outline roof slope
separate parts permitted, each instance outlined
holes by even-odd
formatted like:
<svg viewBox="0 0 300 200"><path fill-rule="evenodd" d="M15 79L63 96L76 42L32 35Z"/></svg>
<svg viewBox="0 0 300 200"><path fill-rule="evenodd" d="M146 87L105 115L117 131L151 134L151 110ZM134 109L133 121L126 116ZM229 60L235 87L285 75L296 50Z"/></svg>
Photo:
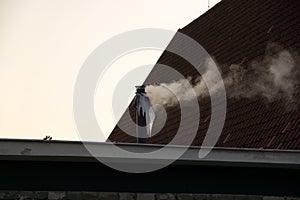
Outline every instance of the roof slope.
<svg viewBox="0 0 300 200"><path fill-rule="evenodd" d="M224 0L210 10L179 31L191 37L201 44L217 62L221 64L223 75L228 73L232 64L241 64L248 67L255 61L264 60L264 56L270 51L270 44L276 43L281 49L285 49L291 52L300 52L300 0L267 0L263 1L257 0ZM269 102L258 96L254 98L233 98L227 97L227 114L224 128L216 146L223 147L261 148L280 149L300 149L300 101L299 86L292 96L294 96L294 101L288 101L284 98L277 98ZM180 122L180 107L167 107L167 120L163 128L159 133L148 139L149 143L165 144L169 143L176 133ZM169 52L165 51L157 62L169 66L188 77L195 79L199 76L190 64L182 58ZM199 103L201 114L201 118L199 122L199 129L193 145L201 145L205 136L210 120L210 98L200 98ZM175 78L162 73L157 64L150 74L145 83L158 83L171 81ZM109 141L126 142L136 142L135 138L127 135L117 125L109 137ZM135 133L135 127L129 125L128 120L135 120L134 109L129 107L132 119L123 116L118 124ZM175 143L185 144L184 135ZM154 129L160 125L160 120L155 120ZM180 43L175 36L171 43ZM300 70L300 66L297 62L297 69ZM231 89L226 87L227 92ZM190 134L187 129L186 134Z"/></svg>

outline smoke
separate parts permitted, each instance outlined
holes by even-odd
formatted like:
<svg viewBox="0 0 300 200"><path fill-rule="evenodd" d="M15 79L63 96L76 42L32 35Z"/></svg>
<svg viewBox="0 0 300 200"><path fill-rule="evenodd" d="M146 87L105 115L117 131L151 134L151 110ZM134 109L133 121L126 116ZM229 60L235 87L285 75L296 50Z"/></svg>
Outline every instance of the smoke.
<svg viewBox="0 0 300 200"><path fill-rule="evenodd" d="M214 65L213 61L207 61L206 72L192 83L192 78L183 79L168 83L162 83L158 85L147 85L146 90L152 104L159 104L167 106L174 106L180 101L186 102L196 98L194 97L201 98L207 97L210 95L217 95L221 88L223 82L225 86L227 97L236 99L245 98L250 99L260 97L270 102L283 98L287 101L293 101L294 94L298 86L298 72L297 65L298 55L282 48L282 47L276 44L268 44L265 55L262 59L251 61L247 65L239 64L233 64L228 67L228 70L222 73L223 80L218 79L216 68L211 66ZM204 80L214 87L212 87L209 94L206 84Z"/></svg>

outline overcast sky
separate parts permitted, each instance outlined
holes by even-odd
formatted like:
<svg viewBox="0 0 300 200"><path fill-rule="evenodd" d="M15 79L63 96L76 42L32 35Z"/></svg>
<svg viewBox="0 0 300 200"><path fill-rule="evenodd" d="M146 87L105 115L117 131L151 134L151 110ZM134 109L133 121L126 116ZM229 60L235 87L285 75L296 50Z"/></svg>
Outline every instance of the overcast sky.
<svg viewBox="0 0 300 200"><path fill-rule="evenodd" d="M122 32L140 28L162 28L177 31L208 10L208 0L190 0L186 1L178 0L77 0L0 0L0 90L1 94L0 105L0 138L34 138L41 139L46 135L51 135L54 139L71 140L79 140L73 118L73 90L75 81L81 66L89 54L104 41ZM106 92L113 90L112 86L118 83L118 78L107 75L108 82L98 86L99 90L96 94L96 101L95 110L97 114L98 122L107 136L115 125L111 111L111 95ZM126 65L135 66L146 64L155 64L161 52L147 51L129 55L114 64L116 69L122 65L125 69L121 72L126 74ZM212 6L220 0L211 0ZM105 140L105 137L101 137L96 140ZM147 74L139 78L144 79ZM150 65L148 71L152 70ZM127 103L131 99L126 99Z"/></svg>

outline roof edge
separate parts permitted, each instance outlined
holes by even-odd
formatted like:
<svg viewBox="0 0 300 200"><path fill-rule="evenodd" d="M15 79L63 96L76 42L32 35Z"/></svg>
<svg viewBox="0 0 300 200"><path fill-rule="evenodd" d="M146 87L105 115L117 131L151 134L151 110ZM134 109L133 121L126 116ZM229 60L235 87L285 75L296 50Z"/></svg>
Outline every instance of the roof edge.
<svg viewBox="0 0 300 200"><path fill-rule="evenodd" d="M166 148L171 152L177 153L183 150L184 146L169 146L147 144L107 143L98 142L52 141L24 140L6 140L0 139L0 160L9 160L46 161L86 162L97 162L97 160L86 148L87 145L93 148L98 148L102 150L98 152L104 152L106 154L96 155L109 162L140 162L147 161L160 162L163 160L170 160L167 158L154 157L150 159L142 156L126 157L126 158L113 152L113 148L118 147L130 152L149 152L156 151L162 148ZM278 150L256 149L217 148L201 147L189 147L186 151L174 164L193 165L210 165L239 166L262 167L296 168L300 169L300 151L296 150ZM210 150L210 152L205 158L201 159L198 157L200 149L205 150Z"/></svg>

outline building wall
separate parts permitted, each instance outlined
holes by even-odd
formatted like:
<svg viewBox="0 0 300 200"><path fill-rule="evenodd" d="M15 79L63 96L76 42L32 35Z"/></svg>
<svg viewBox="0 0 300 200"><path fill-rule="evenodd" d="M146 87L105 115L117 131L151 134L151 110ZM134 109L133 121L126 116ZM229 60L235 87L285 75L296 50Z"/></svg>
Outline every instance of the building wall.
<svg viewBox="0 0 300 200"><path fill-rule="evenodd" d="M68 200L116 200L300 200L300 198L294 197L283 197L261 196L237 195L209 194L176 194L166 193L162 194L144 193L122 193L112 192L108 193L98 192L62 192L34 191L0 191L0 199L7 199L30 200Z"/></svg>

